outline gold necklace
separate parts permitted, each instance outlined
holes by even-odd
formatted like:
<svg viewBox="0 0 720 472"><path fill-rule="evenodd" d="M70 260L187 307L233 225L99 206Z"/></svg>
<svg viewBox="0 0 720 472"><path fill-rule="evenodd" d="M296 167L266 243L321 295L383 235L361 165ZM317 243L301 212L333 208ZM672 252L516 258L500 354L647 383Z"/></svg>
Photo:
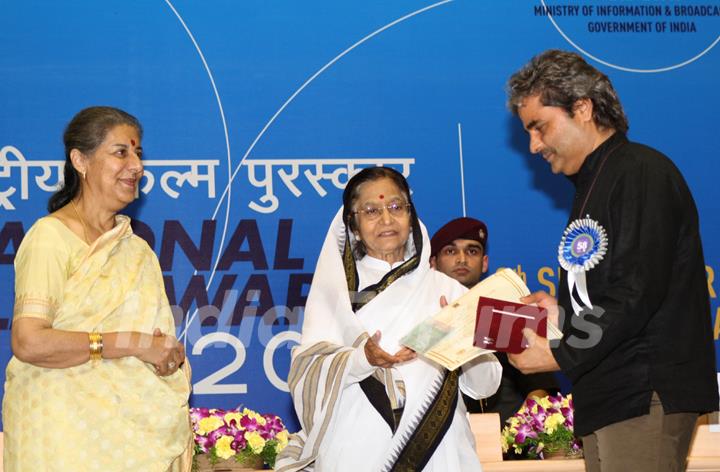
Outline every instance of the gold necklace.
<svg viewBox="0 0 720 472"><path fill-rule="evenodd" d="M87 234L87 230L86 225L77 208L74 199L71 202L74 212L81 223L83 229L83 233L84 239L87 244L90 244Z"/></svg>

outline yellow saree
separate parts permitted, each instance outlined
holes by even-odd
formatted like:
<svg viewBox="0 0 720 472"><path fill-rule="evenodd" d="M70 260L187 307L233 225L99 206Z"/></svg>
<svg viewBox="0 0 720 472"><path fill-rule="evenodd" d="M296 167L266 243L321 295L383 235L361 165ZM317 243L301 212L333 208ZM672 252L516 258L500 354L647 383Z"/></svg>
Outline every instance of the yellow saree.
<svg viewBox="0 0 720 472"><path fill-rule="evenodd" d="M99 361L62 369L43 368L22 362L13 357L7 367L3 407L4 439L4 466L6 472L49 471L188 471L192 452L188 411L189 371L178 371L167 377L157 377L154 367L134 357ZM137 331L151 333L157 328L174 336L175 330L172 314L165 294L161 272L156 256L144 241L132 233L129 217L117 216L115 227L88 246L55 217L40 218L27 233L16 255L16 288L14 317L39 317L49 320L55 329L88 332Z"/></svg>

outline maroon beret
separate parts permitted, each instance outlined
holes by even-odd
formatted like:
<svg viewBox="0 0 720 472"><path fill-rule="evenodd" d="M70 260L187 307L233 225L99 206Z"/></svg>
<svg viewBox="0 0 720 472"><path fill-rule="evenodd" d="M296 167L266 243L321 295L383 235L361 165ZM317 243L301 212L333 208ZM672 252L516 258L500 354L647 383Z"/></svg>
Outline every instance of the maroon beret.
<svg viewBox="0 0 720 472"><path fill-rule="evenodd" d="M457 239L464 239L478 241L485 251L488 235L487 227L483 222L476 219L465 217L460 217L449 222L439 229L433 236L431 240L431 256L436 256L442 248Z"/></svg>

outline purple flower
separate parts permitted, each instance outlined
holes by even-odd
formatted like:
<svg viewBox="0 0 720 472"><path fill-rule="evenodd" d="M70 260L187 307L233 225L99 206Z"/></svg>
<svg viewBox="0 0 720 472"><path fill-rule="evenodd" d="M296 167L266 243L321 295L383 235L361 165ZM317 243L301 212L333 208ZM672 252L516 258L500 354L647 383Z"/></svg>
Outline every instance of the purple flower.
<svg viewBox="0 0 720 472"><path fill-rule="evenodd" d="M545 421L547 417L546 412L538 404L538 413L534 414L530 413L530 420L529 422L533 429L537 431L544 432L545 427L544 426Z"/></svg>
<svg viewBox="0 0 720 472"><path fill-rule="evenodd" d="M215 444L215 440L214 440L209 437L200 436L196 435L195 438L195 443L199 446L203 453L207 453Z"/></svg>
<svg viewBox="0 0 720 472"><path fill-rule="evenodd" d="M230 435L230 434L227 427L223 426L209 433L208 434L208 438L212 440L213 444L221 437L225 435Z"/></svg>
<svg viewBox="0 0 720 472"><path fill-rule="evenodd" d="M280 432L285 429L285 427L282 421L278 416L274 415L267 414L263 415L266 421L266 427L268 431L274 434Z"/></svg>
<svg viewBox="0 0 720 472"><path fill-rule="evenodd" d="M201 420L201 419L209 417L210 413L208 408L190 408L190 416L193 423L195 424Z"/></svg>
<svg viewBox="0 0 720 472"><path fill-rule="evenodd" d="M258 429L258 425L257 420L253 418L249 418L248 416L243 416L240 421L242 427L246 430L250 432L257 431Z"/></svg>
<svg viewBox="0 0 720 472"><path fill-rule="evenodd" d="M503 431L504 442L504 448L508 450L524 451L531 457L545 458L545 451L566 448L576 451L581 449L581 444L577 439L566 441L567 436L566 429L572 432L574 421L572 396L557 395L536 401L531 399L526 401L525 405L512 417ZM546 423L552 427L553 433L549 433L546 429ZM560 431L559 436L555 431Z"/></svg>
<svg viewBox="0 0 720 472"><path fill-rule="evenodd" d="M241 451L245 449L247 445L247 441L244 437L244 432L240 431L234 434L234 439L231 444L231 448L236 451Z"/></svg>
<svg viewBox="0 0 720 472"><path fill-rule="evenodd" d="M565 418L564 426L568 427L569 429L573 429L574 425L574 419L573 410L570 408L562 408L561 411L562 414Z"/></svg>
<svg viewBox="0 0 720 472"><path fill-rule="evenodd" d="M535 439L538 437L537 432L533 430L531 426L527 424L522 424L518 426L518 430L517 434L515 438L515 442L522 445L527 437Z"/></svg>

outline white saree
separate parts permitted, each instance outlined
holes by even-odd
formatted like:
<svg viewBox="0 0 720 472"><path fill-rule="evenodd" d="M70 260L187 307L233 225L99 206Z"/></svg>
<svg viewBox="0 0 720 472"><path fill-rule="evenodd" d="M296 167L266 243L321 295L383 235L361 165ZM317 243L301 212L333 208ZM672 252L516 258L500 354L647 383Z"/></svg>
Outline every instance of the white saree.
<svg viewBox="0 0 720 472"><path fill-rule="evenodd" d="M445 372L439 365L420 357L390 369L370 367L363 348L369 334L379 330L382 334L380 345L385 351L393 353L400 349L399 339L419 322L440 310L440 297L444 295L451 302L467 290L456 281L429 267L430 243L424 226L420 224L423 240L421 256L418 267L396 280L356 312L352 310L342 255L346 235L341 209L333 220L320 255L306 306L301 343L294 351L288 382L302 430L291 436L289 444L276 461L276 470L285 472L301 470L336 471L341 470L364 471L390 470L399 453L405 446L444 380ZM481 467L477 457L463 402L459 397L450 426L423 471L480 471ZM494 356L488 354L462 367L459 384L461 390L473 398L483 398L496 392L501 376L501 366ZM358 382L371 375L382 382L393 409L404 408L395 434L368 400ZM361 288L377 282L391 269L389 264L366 256L356 263ZM406 255L413 256L415 249L411 236L406 248Z"/></svg>

